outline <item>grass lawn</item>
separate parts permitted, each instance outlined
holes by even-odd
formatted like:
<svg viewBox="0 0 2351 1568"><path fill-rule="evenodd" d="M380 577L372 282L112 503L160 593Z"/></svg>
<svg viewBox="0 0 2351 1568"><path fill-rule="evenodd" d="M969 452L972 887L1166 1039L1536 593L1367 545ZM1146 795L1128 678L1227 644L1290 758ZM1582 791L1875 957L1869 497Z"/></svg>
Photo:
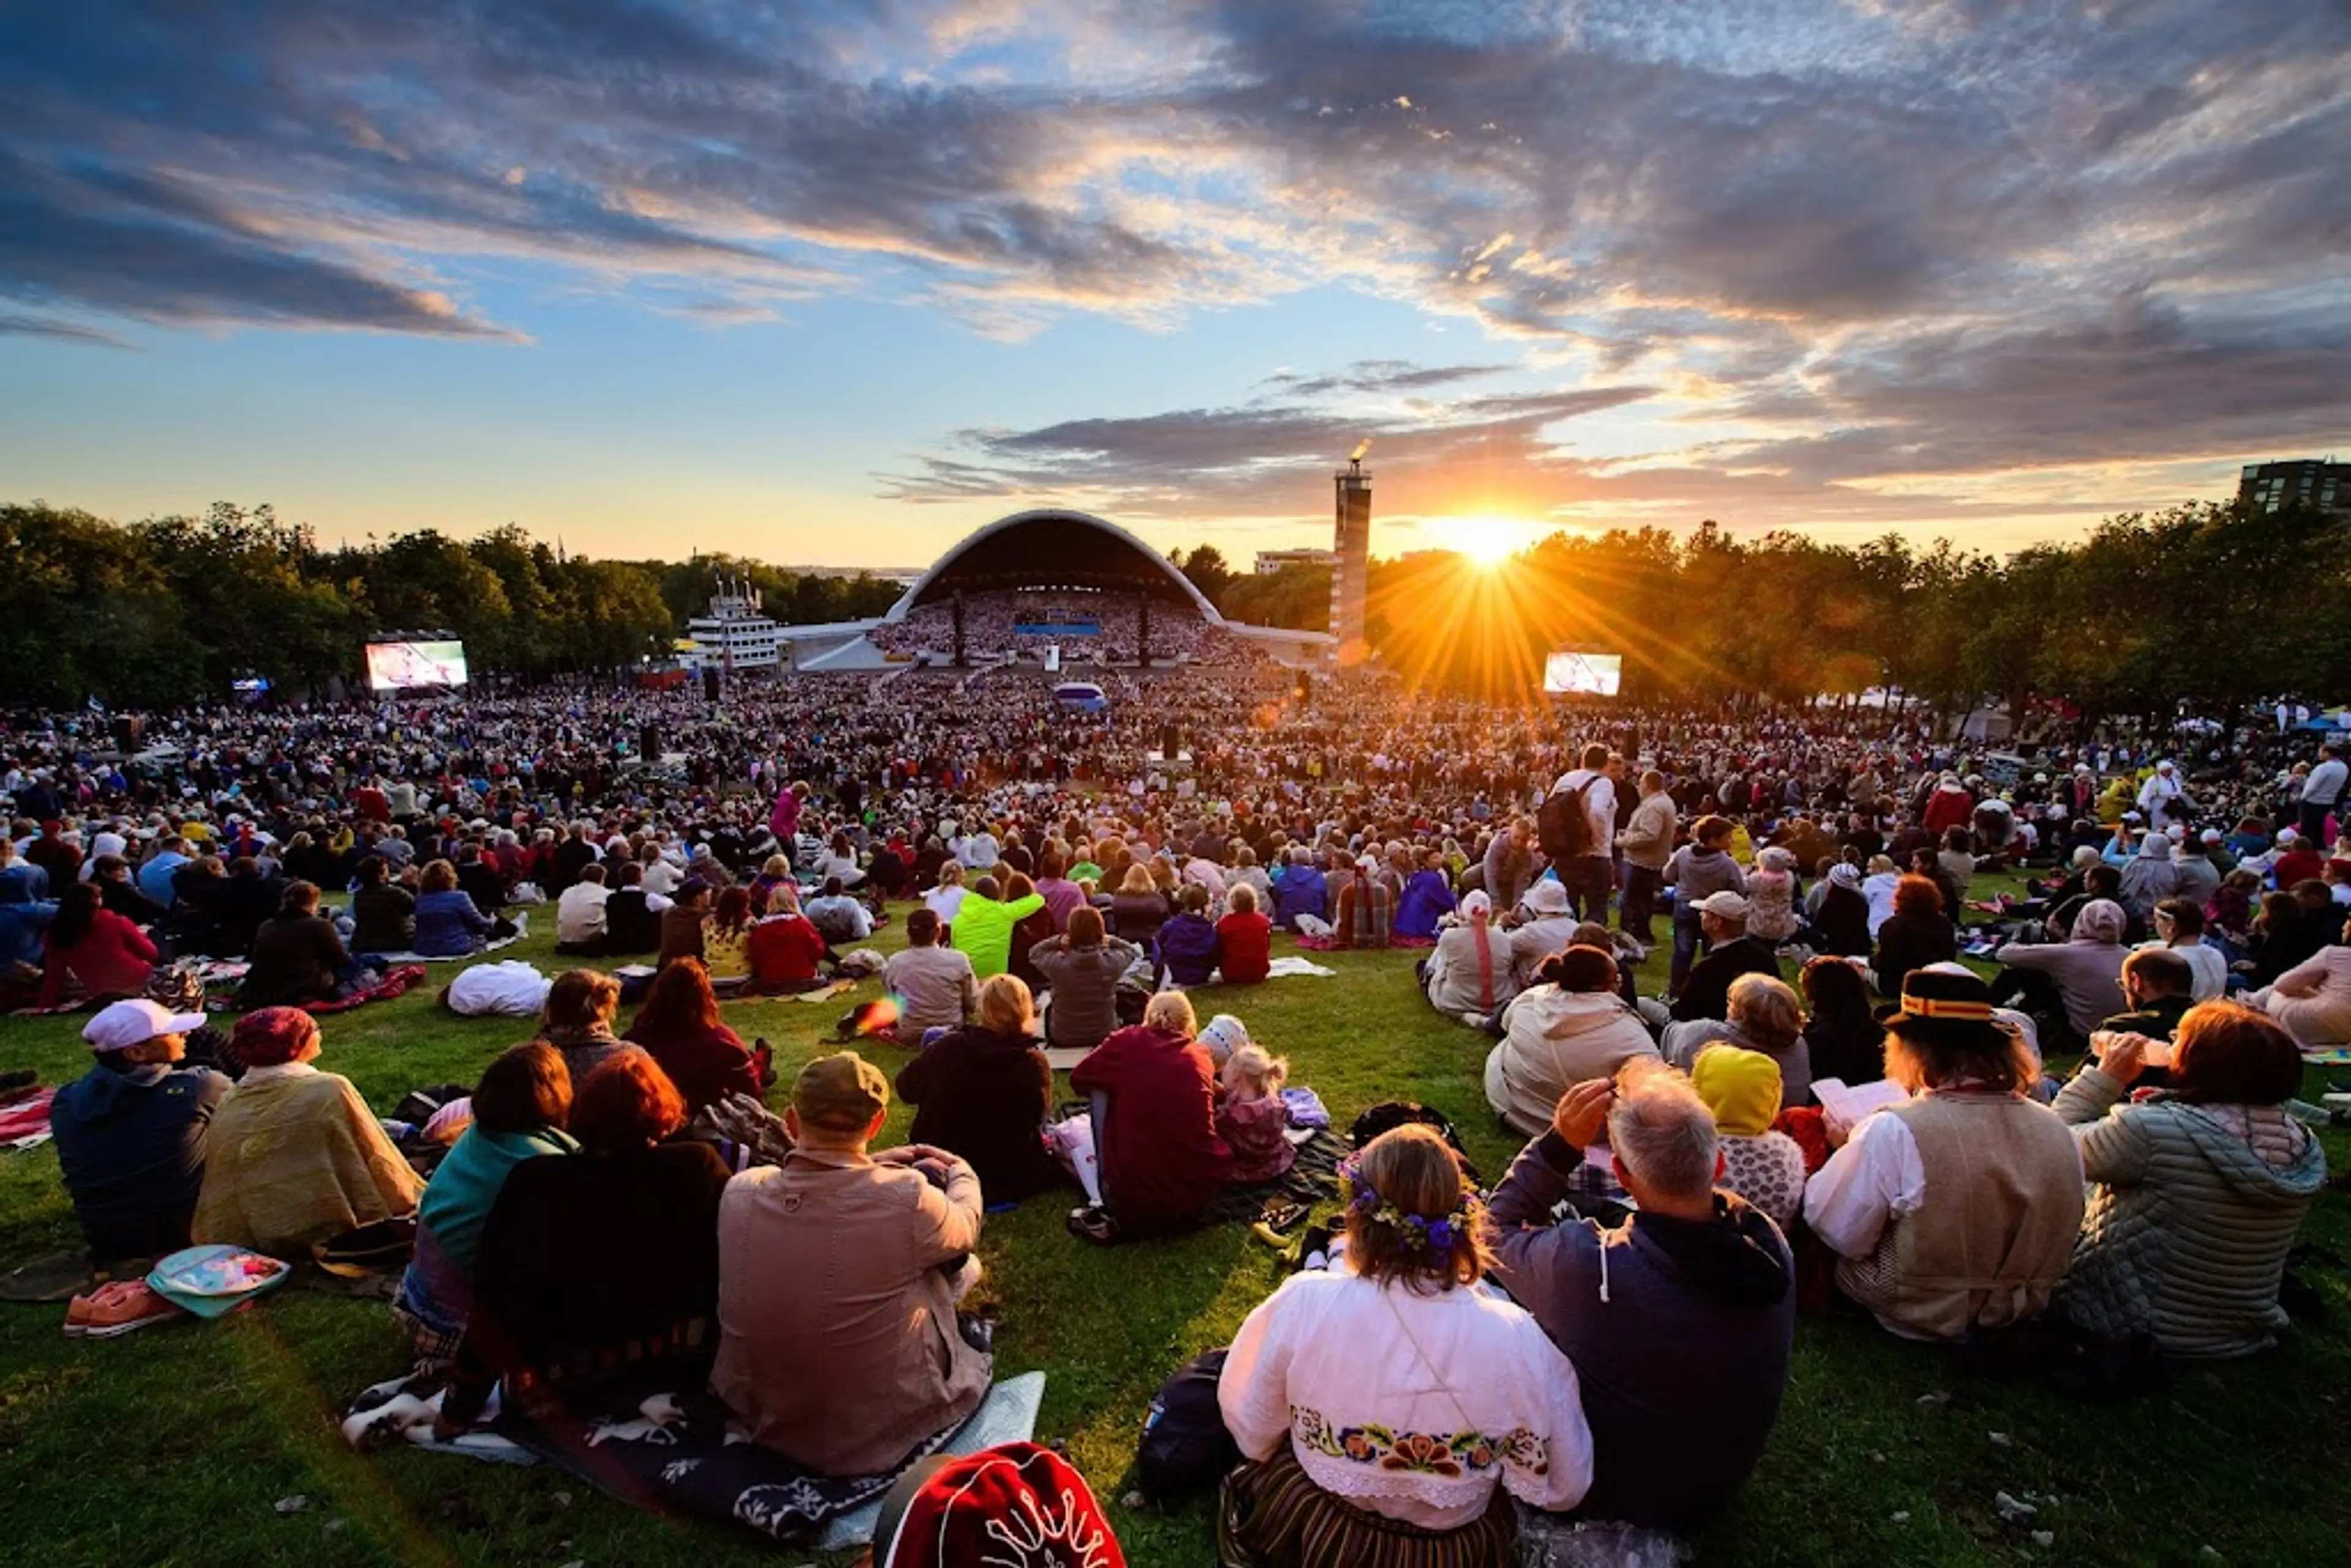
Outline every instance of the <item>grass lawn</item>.
<svg viewBox="0 0 2351 1568"><path fill-rule="evenodd" d="M804 1563L815 1559L715 1524L678 1522L632 1511L546 1467L512 1469L403 1450L363 1458L343 1447L334 1419L350 1393L400 1369L401 1345L382 1304L289 1291L221 1323L172 1325L108 1343L67 1340L59 1307L0 1304L0 1557L50 1565L148 1563ZM2185 1373L2169 1389L2116 1410L2068 1405L2026 1384L1982 1379L1846 1316L1801 1322L1792 1385L1772 1444L1740 1504L1700 1546L1709 1564L2351 1563L2351 1279L2340 1266L2311 1263L2300 1274L2324 1295L2327 1314L2258 1361ZM1052 1194L990 1220L982 1248L1000 1324L998 1372L1048 1371L1040 1440L1067 1439L1138 1568L1200 1568L1213 1560L1207 1507L1165 1515L1120 1503L1147 1398L1181 1359L1224 1342L1280 1278L1272 1255L1238 1227L1109 1251L1082 1246L1062 1230L1068 1198ZM1413 986L1409 954L1325 956L1340 975L1196 996L1201 1015L1235 1010L1345 1123L1377 1099L1416 1097L1447 1111L1491 1180L1515 1150L1483 1106L1484 1039L1427 1009ZM381 1113L410 1087L473 1078L497 1051L529 1033L512 1020L458 1020L419 993L325 1020L325 1067L350 1076ZM0 1156L0 1260L12 1266L78 1240L49 1148ZM842 1006L770 1001L729 1006L729 1023L774 1042L785 1077L819 1051ZM0 1020L0 1067L33 1066L60 1082L87 1066L77 1019ZM2351 1198L2328 1193L2304 1239L2351 1255ZM2006 1523L1993 1506L2000 1490L2039 1501L2029 1523ZM556 965L548 932L500 955ZM2351 1159L2351 1138L2327 1134L2335 1167ZM1644 971L1645 994L1662 980L1662 950ZM902 1139L909 1113L897 1107L885 1142ZM281 1515L274 1504L298 1493L308 1506ZM893 1072L901 1053L872 1048Z"/></svg>

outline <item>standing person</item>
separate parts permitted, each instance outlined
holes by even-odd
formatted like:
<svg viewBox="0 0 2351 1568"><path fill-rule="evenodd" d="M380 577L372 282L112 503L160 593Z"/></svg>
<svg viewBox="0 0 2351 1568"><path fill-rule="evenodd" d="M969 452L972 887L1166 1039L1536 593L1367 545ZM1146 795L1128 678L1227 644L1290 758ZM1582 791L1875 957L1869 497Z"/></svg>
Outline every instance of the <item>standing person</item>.
<svg viewBox="0 0 2351 1568"><path fill-rule="evenodd" d="M1836 1285L1898 1337L1949 1342L2029 1320L2044 1311L2072 1257L2084 1207L2082 1159L2067 1129L2052 1111L2028 1098L2039 1064L2020 1036L1994 1021L1992 988L1972 976L1922 970L1906 980L1900 1010L1886 1020L1886 1076L1912 1092L1911 1100L1865 1117L1807 1186L1803 1215L1814 1234L1838 1257Z"/></svg>
<svg viewBox="0 0 2351 1568"><path fill-rule="evenodd" d="M1239 1568L1498 1568L1509 1562L1516 1528L1512 1497L1539 1509L1567 1511L1583 1500L1593 1478L1593 1450L1575 1368L1522 1308L1475 1289L1489 1265L1483 1220L1454 1153L1428 1128L1410 1124L1384 1133L1347 1163L1346 1268L1296 1272L1245 1319L1218 1379L1218 1407L1246 1462L1225 1478L1217 1512L1218 1562Z"/></svg>
<svg viewBox="0 0 2351 1568"><path fill-rule="evenodd" d="M1580 1373L1582 1407L1591 1425L1594 1466L1583 1515L1686 1532L1704 1525L1740 1490L1768 1441L1789 1375L1796 1301L1793 1258L1770 1218L1717 1185L1724 1168L1712 1114L1681 1075L1653 1065L1578 1085L1561 1097L1548 1129L1518 1155L1492 1199L1497 1278L1530 1312ZM1552 1219L1577 1168L1604 1135L1614 1173L1638 1207L1613 1229L1586 1218Z"/></svg>
<svg viewBox="0 0 2351 1568"><path fill-rule="evenodd" d="M1493 901L1495 908L1506 913L1517 907L1536 874L1534 849L1535 827L1531 821L1522 816L1512 819L1496 831L1483 855L1483 888Z"/></svg>
<svg viewBox="0 0 2351 1568"><path fill-rule="evenodd" d="M785 1125L795 1145L781 1166L753 1168L729 1181L718 1208L720 1345L710 1385L754 1441L825 1476L864 1476L893 1468L924 1441L963 1422L977 1406L990 1382L991 1356L960 1332L956 1304L977 1280L984 1196L973 1166L951 1153L918 1143L868 1155L887 1116L889 1087L879 1069L847 1051L810 1061L795 1081Z"/></svg>
<svg viewBox="0 0 2351 1568"><path fill-rule="evenodd" d="M900 1070L895 1087L900 1098L919 1107L909 1134L912 1141L945 1149L970 1162L991 1204L1015 1201L1058 1184L1061 1169L1040 1135L1050 1109L1051 1072L1038 1033L1032 998L1024 981L1000 974L980 987L976 1021L951 1030Z"/></svg>
<svg viewBox="0 0 2351 1568"><path fill-rule="evenodd" d="M1216 1070L1207 1050L1196 1040L1196 1020L1188 998L1171 990L1152 996L1140 1026L1114 1030L1070 1072L1072 1090L1096 1098L1093 1122L1104 1201L1102 1207L1072 1211L1070 1227L1083 1239L1104 1243L1184 1229L1204 1215L1231 1169L1231 1151L1216 1131Z"/></svg>
<svg viewBox="0 0 2351 1568"><path fill-rule="evenodd" d="M1580 766L1557 779L1538 821L1542 833L1541 849L1568 891L1573 910L1579 919L1606 924L1613 877L1612 850L1615 828L1615 773L1622 770L1605 745L1593 743L1583 747Z"/></svg>
<svg viewBox="0 0 2351 1568"><path fill-rule="evenodd" d="M2351 766L2346 766L2339 742L2329 741L2320 746L2317 762L2305 776L2297 800L2298 824L2302 837L2314 843L2326 842L2325 826L2328 816L2337 814L2346 791L2346 779L2351 778Z"/></svg>
<svg viewBox="0 0 2351 1568"><path fill-rule="evenodd" d="M1625 881L1618 927L1645 950L1656 944L1653 922L1656 895L1664 881L1665 870L1674 852L1678 816L1663 772L1654 768L1644 771L1639 781L1640 799L1625 828L1616 834L1615 842L1625 858Z"/></svg>
<svg viewBox="0 0 2351 1568"><path fill-rule="evenodd" d="M789 865L797 850L797 842L801 816L810 789L806 782L797 780L786 785L778 793L772 806L768 825Z"/></svg>
<svg viewBox="0 0 2351 1568"><path fill-rule="evenodd" d="M1708 898L1721 892L1744 896L1745 873L1727 851L1736 827L1729 819L1709 813L1692 823L1690 842L1673 852L1663 873L1665 884L1675 890L1674 944L1668 983L1669 995L1680 995L1705 936L1699 905Z"/></svg>
<svg viewBox="0 0 2351 1568"><path fill-rule="evenodd" d="M204 1025L202 1012L174 1014L147 998L114 1002L96 1014L81 1031L95 1058L87 1074L57 1091L49 1114L62 1179L93 1260L101 1263L163 1255L185 1248L200 1192L212 1121L231 1081L209 1069L183 1067L187 1033Z"/></svg>

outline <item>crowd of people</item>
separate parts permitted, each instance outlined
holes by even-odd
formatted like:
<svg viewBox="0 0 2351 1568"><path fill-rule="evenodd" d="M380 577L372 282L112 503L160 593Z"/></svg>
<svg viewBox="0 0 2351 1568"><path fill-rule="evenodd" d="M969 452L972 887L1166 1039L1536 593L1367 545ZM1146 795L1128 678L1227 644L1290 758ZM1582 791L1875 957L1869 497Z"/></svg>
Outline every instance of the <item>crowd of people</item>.
<svg viewBox="0 0 2351 1568"><path fill-rule="evenodd" d="M58 1092L52 1116L64 1181L95 1256L120 1260L216 1240L288 1257L379 1220L413 1216L417 1244L394 1309L418 1355L450 1379L441 1421L460 1430L498 1388L508 1409L561 1419L699 1377L758 1445L826 1476L880 1473L972 1412L989 1385L993 1329L967 1312L987 1207L1075 1182L1045 1050L1071 1051L1097 1170L1068 1228L1086 1243L1140 1246L1201 1223L1223 1191L1288 1170L1286 1068L1230 1013L1200 1019L1188 988L1263 979L1278 926L1309 947L1384 949L1484 1059L1487 1099L1525 1146L1489 1195L1425 1123L1369 1136L1341 1168L1342 1238L1248 1315L1218 1377L1218 1408L1242 1462L1221 1480L1217 1550L1228 1565L1503 1563L1523 1508L1687 1534L1728 1505L1764 1449L1785 1387L1798 1306L1839 1299L1906 1341L2058 1343L2109 1393L2144 1385L2166 1362L2254 1354L2287 1328L2281 1279L2326 1163L2296 1104L2306 1053L2351 1045L2351 866L2340 747L2287 728L2116 729L1991 755L1883 710L1606 710L1511 715L1360 674L1312 684L1243 668L1228 682L1112 675L1105 715L1063 714L1039 683L935 676L802 679L712 712L679 694L558 691L363 708L233 709L148 716L132 756L94 716L39 716L0 732L16 830L0 841L0 935L22 1004L90 1005L91 1071ZM554 978L531 1038L490 1061L424 1181L349 1082L317 1066L327 1040L301 1003L341 996L382 952L469 951L528 904L551 905L560 951L648 956L658 972L624 1028L619 981L586 966ZM765 1109L773 1067L723 1022L722 993L819 985L885 919L906 935L882 971L889 1003L842 1020L904 1061L894 1081L858 1050L818 1057ZM195 954L248 961L235 1028L208 1030L173 959ZM893 1094L917 1106L912 1143L876 1149ZM1669 943L1665 986L1642 996L1635 967ZM1978 885L1996 871L2024 873L2022 896Z"/></svg>
<svg viewBox="0 0 2351 1568"><path fill-rule="evenodd" d="M954 600L935 600L911 609L903 619L878 624L868 635L884 653L944 664L955 659L959 612L964 656L973 662L1019 658L1038 662L1050 647L1059 647L1064 665L1132 666L1144 660L1207 667L1246 663L1253 656L1244 643L1205 620L1190 603L1154 601L1146 617L1140 594L1113 592L1081 595L995 591L965 593Z"/></svg>

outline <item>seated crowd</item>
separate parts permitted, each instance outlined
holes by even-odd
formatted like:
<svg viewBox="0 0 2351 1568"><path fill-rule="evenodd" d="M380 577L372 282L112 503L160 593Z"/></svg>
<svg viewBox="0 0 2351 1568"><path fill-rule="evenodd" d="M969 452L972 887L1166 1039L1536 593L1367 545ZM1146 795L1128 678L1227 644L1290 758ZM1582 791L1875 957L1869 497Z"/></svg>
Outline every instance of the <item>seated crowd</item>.
<svg viewBox="0 0 2351 1568"><path fill-rule="evenodd" d="M1692 1533L1728 1507L1764 1451L1787 1386L1806 1260L1849 1307L1904 1340L1959 1345L2037 1323L2079 1346L2165 1361L2242 1357L2275 1343L2286 1257L2326 1176L2319 1141L2293 1113L2307 1045L2342 1043L2351 949L2329 884L2251 862L2294 847L2280 833L2196 893L2202 841L2116 823L2129 867L2092 848L2001 924L1993 982L1958 962L1984 800L1955 774L1933 779L1896 833L1678 812L1655 768L1619 820L1612 785L1630 769L1604 746L1555 789L1592 819L1543 853L1545 810L1461 839L1423 830L1241 834L1204 810L1192 836L1025 826L977 811L893 838L860 831L830 863L787 847L752 876L654 838L594 842L585 822L487 895L544 868L562 952L658 956L658 973L624 1030L617 979L580 968L554 979L536 1034L487 1064L454 1144L422 1182L349 1081L319 1069L321 1030L298 1004L342 994L369 953L479 943L493 927L455 859L375 850L325 873L352 903L339 921L283 853L268 897L188 898L173 872L168 913L118 913L98 877L68 886L47 922L43 978L96 998L141 992L161 955L148 929L250 930L244 1016L206 1068L185 1061L203 1017L136 998L105 1005L83 1030L96 1060L52 1112L63 1179L94 1254L114 1260L214 1240L290 1256L376 1220L414 1216L418 1241L392 1312L421 1355L446 1373L445 1432L503 1403L543 1420L611 1411L660 1388L707 1387L749 1441L829 1477L883 1473L977 1407L993 1373L991 1328L969 1313L987 1208L1061 1186L1050 1050L1080 1051L1068 1085L1087 1105L1100 1196L1068 1217L1083 1240L1137 1244L1203 1223L1224 1189L1287 1172L1286 1066L1227 1014L1203 1027L1185 988L1265 979L1275 924L1339 949L1426 948L1415 981L1433 1008L1479 1027L1488 1103L1523 1146L1487 1198L1447 1139L1418 1124L1371 1137L1341 1166L1343 1234L1331 1268L1302 1268L1247 1314L1218 1376L1217 1406L1242 1461L1221 1480L1217 1557L1231 1568L1506 1563L1524 1510ZM909 1051L893 1092L916 1108L909 1143L880 1148L894 1086L854 1050L809 1061L771 1117L764 1056L724 1023L720 994L820 986L893 894L914 898L869 1033ZM1667 993L1636 993L1660 894L1672 896ZM2222 899L2236 873L2281 880L2276 909ZM466 866L496 863L498 842L458 831ZM1841 1092L1882 1080L1892 1089L1848 1120ZM2087 1057L2061 1084L2051 1057Z"/></svg>

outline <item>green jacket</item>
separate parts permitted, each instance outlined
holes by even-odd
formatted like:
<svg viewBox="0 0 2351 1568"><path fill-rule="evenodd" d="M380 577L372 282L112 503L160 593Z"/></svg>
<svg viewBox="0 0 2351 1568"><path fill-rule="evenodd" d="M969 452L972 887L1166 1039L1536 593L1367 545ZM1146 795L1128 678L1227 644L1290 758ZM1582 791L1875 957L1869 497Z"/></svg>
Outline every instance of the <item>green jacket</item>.
<svg viewBox="0 0 2351 1568"><path fill-rule="evenodd" d="M976 977L982 981L1008 970L1013 927L1022 919L1046 906L1042 894L1032 893L1010 903L990 901L975 893L966 895L951 925L951 946L970 957Z"/></svg>
<svg viewBox="0 0 2351 1568"><path fill-rule="evenodd" d="M2057 1298L2059 1308L2078 1326L2115 1339L2149 1333L2167 1355L2213 1358L2245 1354L2268 1347L2288 1320L2276 1300L2285 1258L2304 1216L2325 1180L2325 1157L2317 1139L2278 1107L2194 1104L2162 1097L2118 1105L2125 1089L2094 1066L2079 1073L2059 1095L2054 1109L2074 1129L2091 1186L2080 1239Z"/></svg>

